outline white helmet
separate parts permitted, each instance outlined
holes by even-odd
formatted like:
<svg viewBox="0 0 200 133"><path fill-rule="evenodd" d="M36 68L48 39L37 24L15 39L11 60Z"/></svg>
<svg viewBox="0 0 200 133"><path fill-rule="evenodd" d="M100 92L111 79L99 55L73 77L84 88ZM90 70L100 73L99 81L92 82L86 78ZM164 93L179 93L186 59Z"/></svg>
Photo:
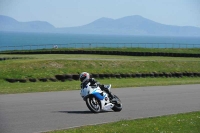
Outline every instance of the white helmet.
<svg viewBox="0 0 200 133"><path fill-rule="evenodd" d="M82 83L83 83L88 80L89 80L90 76L89 73L85 72L83 72L81 73L79 78Z"/></svg>

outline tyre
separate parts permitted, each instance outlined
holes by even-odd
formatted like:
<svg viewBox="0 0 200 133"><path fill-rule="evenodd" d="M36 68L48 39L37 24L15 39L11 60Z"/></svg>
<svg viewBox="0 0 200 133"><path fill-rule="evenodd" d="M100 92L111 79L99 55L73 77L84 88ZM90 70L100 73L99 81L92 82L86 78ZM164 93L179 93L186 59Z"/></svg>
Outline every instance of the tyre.
<svg viewBox="0 0 200 133"><path fill-rule="evenodd" d="M86 104L88 108L89 108L91 112L95 113L99 113L101 110L101 104L99 100L93 96L91 96L86 99Z"/></svg>
<svg viewBox="0 0 200 133"><path fill-rule="evenodd" d="M120 99L115 95L114 94L114 98L118 101L115 103L114 102L114 107L112 109L113 111L118 112L122 110L122 104Z"/></svg>

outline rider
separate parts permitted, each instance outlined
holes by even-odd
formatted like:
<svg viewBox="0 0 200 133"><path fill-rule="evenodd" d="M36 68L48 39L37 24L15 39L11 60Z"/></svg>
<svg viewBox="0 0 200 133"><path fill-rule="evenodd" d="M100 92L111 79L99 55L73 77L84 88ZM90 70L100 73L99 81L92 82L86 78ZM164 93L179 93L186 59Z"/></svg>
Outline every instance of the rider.
<svg viewBox="0 0 200 133"><path fill-rule="evenodd" d="M94 86L98 85L101 89L102 90L108 93L108 94L111 99L111 101L114 100L112 101L116 101L113 99L114 97L111 93L108 88L104 87L104 85L102 85L93 78L90 78L90 74L86 72L82 72L80 75L80 78L79 76L81 83L81 88L84 88L90 81L90 86Z"/></svg>

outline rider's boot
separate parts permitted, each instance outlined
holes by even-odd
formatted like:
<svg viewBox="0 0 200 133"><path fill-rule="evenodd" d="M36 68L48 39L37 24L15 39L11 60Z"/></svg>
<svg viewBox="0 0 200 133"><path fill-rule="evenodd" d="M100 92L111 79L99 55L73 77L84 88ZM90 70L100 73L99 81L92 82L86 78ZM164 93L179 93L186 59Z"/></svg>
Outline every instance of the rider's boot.
<svg viewBox="0 0 200 133"><path fill-rule="evenodd" d="M111 103L113 103L117 101L113 94L112 94L108 88L110 88L108 86L106 87L103 85L101 85L100 88L106 92L110 98L111 99Z"/></svg>
<svg viewBox="0 0 200 133"><path fill-rule="evenodd" d="M116 102L116 98L115 97L110 91L108 88L104 88L104 89L108 94L108 95L110 98L112 103L115 102Z"/></svg>

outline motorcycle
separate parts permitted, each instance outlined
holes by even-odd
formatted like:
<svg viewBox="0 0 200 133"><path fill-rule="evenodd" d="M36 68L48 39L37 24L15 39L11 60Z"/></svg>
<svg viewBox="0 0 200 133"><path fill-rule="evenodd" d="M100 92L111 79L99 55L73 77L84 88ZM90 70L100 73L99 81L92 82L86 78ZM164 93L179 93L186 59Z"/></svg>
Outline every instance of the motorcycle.
<svg viewBox="0 0 200 133"><path fill-rule="evenodd" d="M116 112L118 112L122 110L122 104L120 99L115 95L113 95L115 100L111 102L111 99L105 91L102 91L98 85L94 86L90 86L90 83L88 83L83 89L82 87L80 94L83 99L86 103L86 104L90 111L94 113L98 113L102 111L109 111L107 110L111 109ZM104 87L106 87L109 91L111 88L111 84L109 85L104 85Z"/></svg>

